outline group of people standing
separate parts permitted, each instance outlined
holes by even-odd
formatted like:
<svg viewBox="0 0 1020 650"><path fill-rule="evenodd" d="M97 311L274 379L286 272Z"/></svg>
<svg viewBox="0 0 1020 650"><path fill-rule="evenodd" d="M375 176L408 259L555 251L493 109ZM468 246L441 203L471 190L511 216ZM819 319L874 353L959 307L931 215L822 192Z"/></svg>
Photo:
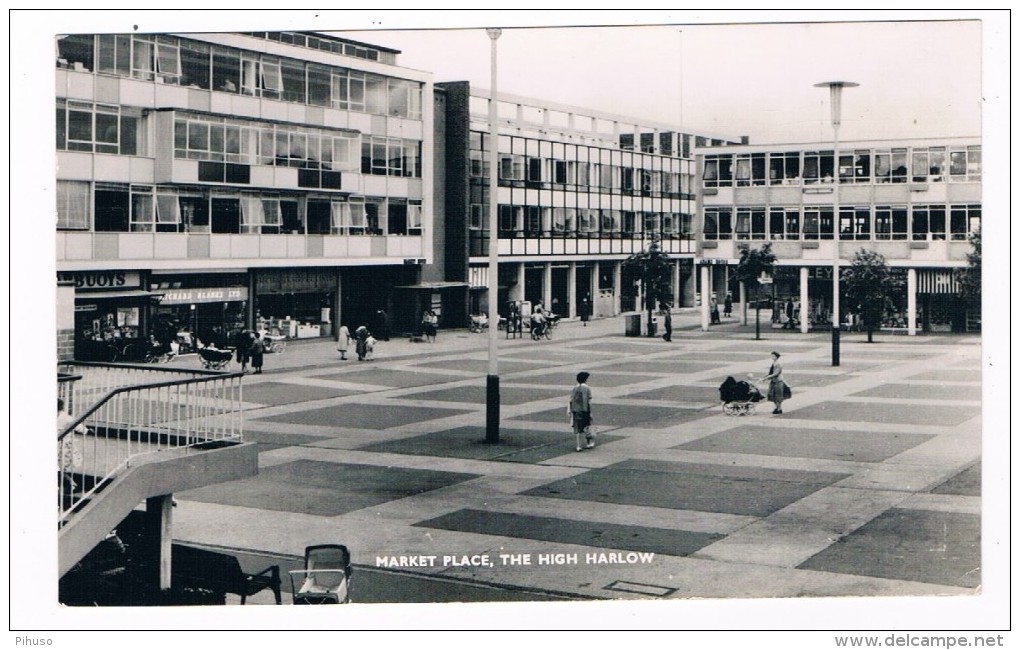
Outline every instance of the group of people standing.
<svg viewBox="0 0 1020 650"><path fill-rule="evenodd" d="M262 339L261 333L248 330L243 330L238 335L236 342L236 360L241 366L241 373L248 372L248 364L250 363L254 374L262 374L262 370L264 361L265 343Z"/></svg>
<svg viewBox="0 0 1020 650"><path fill-rule="evenodd" d="M712 296L710 303L710 324L721 324L721 321L718 302L716 297ZM723 309L723 316L729 318L732 314L732 307L733 303L732 298L732 294L727 293L724 300Z"/></svg>
<svg viewBox="0 0 1020 650"><path fill-rule="evenodd" d="M355 352L359 361L369 360L374 352L374 348L377 341L366 325L361 325L355 329L353 336L346 325L341 325L338 331L337 344L337 350L340 355L340 360L347 360L347 353L351 346L352 341L354 344Z"/></svg>

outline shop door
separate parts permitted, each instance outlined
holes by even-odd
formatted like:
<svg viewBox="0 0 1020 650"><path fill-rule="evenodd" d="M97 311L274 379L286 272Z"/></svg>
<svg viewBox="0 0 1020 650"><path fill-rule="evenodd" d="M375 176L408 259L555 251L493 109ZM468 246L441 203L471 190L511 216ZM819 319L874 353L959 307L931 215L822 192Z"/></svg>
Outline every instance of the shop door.
<svg viewBox="0 0 1020 650"><path fill-rule="evenodd" d="M543 299L543 267L525 267L525 287L524 300L531 302L533 306L544 302Z"/></svg>
<svg viewBox="0 0 1020 650"><path fill-rule="evenodd" d="M550 301L550 308L555 314L566 315L570 313L569 297L568 293L569 275L569 269L565 267L553 267L551 271L552 294Z"/></svg>

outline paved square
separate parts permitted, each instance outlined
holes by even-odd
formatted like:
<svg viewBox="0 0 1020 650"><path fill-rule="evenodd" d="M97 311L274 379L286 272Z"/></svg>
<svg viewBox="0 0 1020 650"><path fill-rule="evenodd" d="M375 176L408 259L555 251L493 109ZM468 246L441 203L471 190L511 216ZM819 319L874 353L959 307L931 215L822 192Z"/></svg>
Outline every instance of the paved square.
<svg viewBox="0 0 1020 650"><path fill-rule="evenodd" d="M486 404L487 397L485 385L468 385L401 396L401 399ZM558 390L507 386L500 386L499 394L500 403L506 405L517 405L530 402L559 397L563 397L563 391Z"/></svg>
<svg viewBox="0 0 1020 650"><path fill-rule="evenodd" d="M980 567L980 519L977 515L923 510L891 509L804 562L798 568L974 588L981 584Z"/></svg>
<svg viewBox="0 0 1020 650"><path fill-rule="evenodd" d="M680 445L674 448L697 451L750 454L785 457L814 458L863 462L880 462L935 437L930 435L895 433L874 433L859 431L833 431L822 429L776 429L763 426L747 425L712 435Z"/></svg>
<svg viewBox="0 0 1020 650"><path fill-rule="evenodd" d="M299 411L258 419L259 422L274 422L294 424L375 429L385 429L433 419L472 412L467 410L438 408L431 406L417 408L408 406L388 404L384 406L376 404L348 403L318 409Z"/></svg>
<svg viewBox="0 0 1020 650"><path fill-rule="evenodd" d="M764 517L828 485L843 479L849 475L795 470L778 470L717 465L680 463L661 461L625 461L525 491L525 495L568 499Z"/></svg>
<svg viewBox="0 0 1020 650"><path fill-rule="evenodd" d="M465 509L415 524L416 526L580 545L598 548L616 549L679 556L688 555L723 537L723 535L667 529L506 513L495 513L481 510ZM579 565L585 563L584 556L578 556Z"/></svg>
<svg viewBox="0 0 1020 650"><path fill-rule="evenodd" d="M979 369L970 369L953 367L949 368L947 367L923 372L911 376L910 379L917 380L943 381L950 382L973 382L978 383L982 381L982 371Z"/></svg>
<svg viewBox="0 0 1020 650"><path fill-rule="evenodd" d="M363 451L472 459L534 464L567 454L575 453L575 437L565 425L563 432L555 432L501 428L499 444L485 443L485 427L461 427L400 440L376 443L358 448ZM597 440L598 447L621 438L620 436L600 435Z"/></svg>
<svg viewBox="0 0 1020 650"><path fill-rule="evenodd" d="M666 342L659 338L642 338L635 340L602 340L597 342L573 346L575 349L583 351L589 350L599 352L606 352L616 354L647 354L666 351L676 344Z"/></svg>
<svg viewBox="0 0 1020 650"><path fill-rule="evenodd" d="M531 384L559 386L567 400L571 390L576 384L576 372L558 372L545 374L514 377L502 380L507 384ZM610 387L618 387L661 378L649 375L633 375L615 374L597 368L589 370L591 376L588 383L596 393L599 386Z"/></svg>
<svg viewBox="0 0 1020 650"><path fill-rule="evenodd" d="M787 372L784 368L784 376L791 388L803 386L824 387L843 381L854 378L854 375L841 373L837 374L816 374L801 372Z"/></svg>
<svg viewBox="0 0 1020 650"><path fill-rule="evenodd" d="M453 370L477 373L481 375L486 375L488 371L488 359L447 359L445 360L417 363L414 364L416 368ZM545 364L511 361L499 359L498 370L501 375L528 370L540 370L547 365L565 365L570 362L566 360L549 360Z"/></svg>
<svg viewBox="0 0 1020 650"><path fill-rule="evenodd" d="M850 394L854 396L905 399L928 399L944 401L981 401L981 386L953 385L889 383L890 384L882 384Z"/></svg>
<svg viewBox="0 0 1020 650"><path fill-rule="evenodd" d="M600 404L596 402L592 406L592 418L595 425L602 429L637 426L653 428L662 428L704 417L708 415L700 410L680 409L656 406L636 406L616 404ZM523 420L537 422L563 423L564 427L570 427L566 422L566 411L565 406L510 418L516 421Z"/></svg>
<svg viewBox="0 0 1020 650"><path fill-rule="evenodd" d="M448 486L477 477L472 474L375 466L300 460L293 462L261 468L257 476L247 479L219 484L182 493L182 498L203 502L322 516L335 516L367 507Z"/></svg>
<svg viewBox="0 0 1020 650"><path fill-rule="evenodd" d="M282 432L275 432L253 431L249 429L245 431L244 436L246 442L254 442L258 443L260 453L274 449L292 446L297 446L312 442L317 442L329 439L329 436L323 436L299 434Z"/></svg>
<svg viewBox="0 0 1020 650"><path fill-rule="evenodd" d="M272 406L318 400L357 394L358 391L344 389L294 384L283 382L266 382L262 383L244 383L242 393L244 402L263 404Z"/></svg>
<svg viewBox="0 0 1020 650"><path fill-rule="evenodd" d="M846 402L828 401L801 408L792 408L796 403L796 391L792 400L784 405L785 418L790 418L850 422L859 421L889 423L946 426L955 426L981 413L981 407L932 405L911 408L893 404L872 404L856 402Z"/></svg>
<svg viewBox="0 0 1020 650"><path fill-rule="evenodd" d="M592 372L611 371L643 373L658 373L671 376L681 376L693 373L698 373L718 367L720 364L690 362L682 360L669 360L655 359L651 360L631 361L626 360L592 370Z"/></svg>
<svg viewBox="0 0 1020 650"><path fill-rule="evenodd" d="M715 387L686 385L673 385L652 390L617 396L621 399L635 399L677 402L689 402L698 403L709 402L713 403L720 402L719 388Z"/></svg>

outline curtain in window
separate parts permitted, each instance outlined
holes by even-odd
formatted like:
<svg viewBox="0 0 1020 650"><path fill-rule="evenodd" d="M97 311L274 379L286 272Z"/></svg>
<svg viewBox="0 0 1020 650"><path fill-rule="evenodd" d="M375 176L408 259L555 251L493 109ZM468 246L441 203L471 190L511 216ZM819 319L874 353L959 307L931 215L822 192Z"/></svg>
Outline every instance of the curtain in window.
<svg viewBox="0 0 1020 650"><path fill-rule="evenodd" d="M243 197L240 202L241 214L241 225L247 227L262 226L265 222L262 201L256 198L250 197Z"/></svg>
<svg viewBox="0 0 1020 650"><path fill-rule="evenodd" d="M158 223L168 223L175 224L180 223L180 210L177 196L172 194L158 194L156 198L156 208L157 212L156 219Z"/></svg>
<svg viewBox="0 0 1020 650"><path fill-rule="evenodd" d="M89 216L91 203L90 190L90 183L79 181L57 181L57 229L89 229Z"/></svg>
<svg viewBox="0 0 1020 650"><path fill-rule="evenodd" d="M351 224L352 213L350 204L338 202L331 202L331 229L334 234L343 234Z"/></svg>

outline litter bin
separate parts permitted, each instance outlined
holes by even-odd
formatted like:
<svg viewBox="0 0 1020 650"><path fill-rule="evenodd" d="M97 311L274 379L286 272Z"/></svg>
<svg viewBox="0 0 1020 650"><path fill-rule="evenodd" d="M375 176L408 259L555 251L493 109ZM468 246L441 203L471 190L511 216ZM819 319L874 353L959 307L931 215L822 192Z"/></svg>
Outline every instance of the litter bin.
<svg viewBox="0 0 1020 650"><path fill-rule="evenodd" d="M637 337L641 336L641 314L629 314L625 315L625 336L630 337Z"/></svg>
<svg viewBox="0 0 1020 650"><path fill-rule="evenodd" d="M653 337L657 336L657 319L653 318L651 323L648 326L648 336Z"/></svg>

